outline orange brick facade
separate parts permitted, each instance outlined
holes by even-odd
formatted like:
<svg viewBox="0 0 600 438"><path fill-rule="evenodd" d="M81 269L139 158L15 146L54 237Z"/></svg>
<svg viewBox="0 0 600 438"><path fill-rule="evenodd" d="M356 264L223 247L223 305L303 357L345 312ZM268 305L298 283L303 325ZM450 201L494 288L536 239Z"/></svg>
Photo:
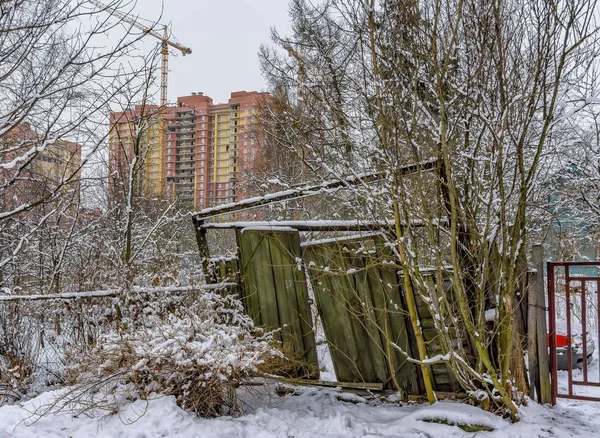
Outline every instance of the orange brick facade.
<svg viewBox="0 0 600 438"><path fill-rule="evenodd" d="M248 170L252 169L264 136L258 127L257 114L269 95L265 93L240 91L232 93L227 103L215 105L211 98L200 93L178 98L176 106L168 107L160 113L156 107L150 122L144 125L154 133L143 140L144 146L152 149L152 160L146 160L144 191L147 195L164 195L168 199L176 199L183 205L201 208L241 200L246 194L243 182ZM121 171L130 161L133 150L133 136L124 133L134 132L132 121L139 117L139 107L128 113L111 113L111 134L109 138L109 174ZM160 134L154 131L156 127L160 127Z"/></svg>

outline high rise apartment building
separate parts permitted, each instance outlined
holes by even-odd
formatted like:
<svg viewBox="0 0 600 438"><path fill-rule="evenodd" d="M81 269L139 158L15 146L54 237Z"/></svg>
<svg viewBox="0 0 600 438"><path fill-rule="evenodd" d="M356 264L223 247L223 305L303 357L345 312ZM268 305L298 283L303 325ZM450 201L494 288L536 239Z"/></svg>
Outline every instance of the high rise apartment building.
<svg viewBox="0 0 600 438"><path fill-rule="evenodd" d="M124 190L130 171L130 166L136 157L136 181L142 194L149 197L162 197L165 193L165 183L164 151L166 121L159 111L159 107L155 105L136 105L133 109L122 112L114 112L110 114L111 129L109 135L109 192L112 197L125 195Z"/></svg>
<svg viewBox="0 0 600 438"><path fill-rule="evenodd" d="M59 191L66 196L70 196L71 201L78 200L80 193L81 145L76 143L60 139L48 142L48 135L36 132L29 123L23 122L7 133L0 137L0 148L4 151L2 157L5 163L14 162L14 166L7 166L0 170L0 178L6 186L0 197L0 206L4 212L18 206L44 198L49 199L49 195ZM44 149L39 147L45 143Z"/></svg>
<svg viewBox="0 0 600 438"><path fill-rule="evenodd" d="M144 192L149 195L164 194L169 199L178 199L182 204L202 208L239 200L245 195L240 182L247 170L252 168L257 154L257 148L264 138L257 125L257 112L269 94L241 91L232 93L228 103L214 104L211 98L200 93L178 98L176 106L167 108L148 125L153 133L147 140L150 159L145 161L144 178L146 182ZM112 131L109 140L109 172L113 173L131 161L127 154L119 151L134 150L123 141L129 137L128 132L135 132L135 121L139 116L136 108L127 117L120 113L111 114Z"/></svg>

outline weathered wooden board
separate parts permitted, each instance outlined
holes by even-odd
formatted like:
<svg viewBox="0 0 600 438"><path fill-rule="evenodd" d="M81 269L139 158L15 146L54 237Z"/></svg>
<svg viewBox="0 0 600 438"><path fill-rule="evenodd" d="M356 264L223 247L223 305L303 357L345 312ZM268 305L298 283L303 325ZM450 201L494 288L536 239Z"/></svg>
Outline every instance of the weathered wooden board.
<svg viewBox="0 0 600 438"><path fill-rule="evenodd" d="M301 254L299 236L296 230L242 230L237 233L239 251L243 302L255 323L268 329L276 329L275 339L280 341L284 352L310 365L306 373L312 378L318 378L318 364L315 339L312 327L312 317L308 300L308 292L303 269L300 260Z"/></svg>
<svg viewBox="0 0 600 438"><path fill-rule="evenodd" d="M395 388L394 379L404 391L413 394L418 393L418 381L413 364L409 362L396 346L413 356L407 329L406 318L394 264L380 264L377 255L367 254L359 248L359 244L345 243L341 245L334 242L307 246L304 251L304 257L327 340L329 344L337 380L353 382L378 382L389 388Z"/></svg>

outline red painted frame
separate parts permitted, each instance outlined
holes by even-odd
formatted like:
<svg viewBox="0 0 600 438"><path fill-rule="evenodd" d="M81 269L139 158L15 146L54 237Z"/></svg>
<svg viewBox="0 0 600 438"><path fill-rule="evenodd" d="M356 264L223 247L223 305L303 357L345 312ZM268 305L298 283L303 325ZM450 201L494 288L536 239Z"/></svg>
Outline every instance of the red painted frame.
<svg viewBox="0 0 600 438"><path fill-rule="evenodd" d="M600 387L600 382L589 382L588 377L587 360L583 360L583 380L573 380L572 359L572 348L571 343L567 341L568 355L568 390L567 394L558 392L557 365L556 324L556 291L555 268L564 266L566 307L567 339L571 339L571 282L581 283L582 327L586 328L586 285L591 282L596 283L596 293L598 297L597 303L600 304L600 276L570 276L570 266L600 268L600 262L547 262L549 328L550 348L550 362L552 397L552 405L556 404L556 398L567 398L592 401L600 401L600 397L581 396L573 394L573 386L587 386ZM583 330L583 355L587 358L587 330ZM598 305L598 335L600 340L600 305Z"/></svg>

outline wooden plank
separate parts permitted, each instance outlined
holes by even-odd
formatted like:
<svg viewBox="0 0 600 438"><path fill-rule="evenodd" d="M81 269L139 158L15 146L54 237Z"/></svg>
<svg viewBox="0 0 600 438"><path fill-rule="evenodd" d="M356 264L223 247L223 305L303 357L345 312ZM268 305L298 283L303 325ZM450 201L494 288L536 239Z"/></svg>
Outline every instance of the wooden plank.
<svg viewBox="0 0 600 438"><path fill-rule="evenodd" d="M235 230L237 262L236 281L238 285L236 291L239 297L243 304L245 311L251 316L248 310L249 306L244 288L244 283L243 266L241 251L241 230Z"/></svg>
<svg viewBox="0 0 600 438"><path fill-rule="evenodd" d="M290 357L299 360L303 360L304 347L302 339L302 331L297 311L297 300L295 296L296 292L293 282L294 278L292 270L296 265L291 266L292 261L285 244L289 233L283 232L263 232L266 238L269 248L273 274L273 292L276 296L276 301L278 316L278 328L281 328L283 350L286 354L290 354L296 357Z"/></svg>
<svg viewBox="0 0 600 438"><path fill-rule="evenodd" d="M253 247L255 250L251 262L253 264L256 275L256 286L258 299L261 325L268 329L277 329L281 327L279 316L273 269L269 244L270 234L262 231L255 231L245 230L242 235L248 234ZM282 333L279 331L274 333L274 339L277 341L282 341Z"/></svg>
<svg viewBox="0 0 600 438"><path fill-rule="evenodd" d="M381 307L385 312L391 332L391 340L411 357L417 357L416 347L402 293L397 264L380 263L378 267L379 276L372 279L373 283L378 283L382 286L383 300ZM419 368L409 361L409 359L394 347L395 357L394 365L396 382L409 394L418 394L424 391L424 387ZM392 249L384 244L387 243L382 236L374 237L377 257L382 260L394 260ZM390 380L387 387L392 388L394 382Z"/></svg>
<svg viewBox="0 0 600 438"><path fill-rule="evenodd" d="M279 378L276 380L294 385L308 385L313 386L336 387L346 388L353 389L363 389L368 390L383 391L383 385L378 382L340 382L336 382L317 380L292 379L288 378Z"/></svg>
<svg viewBox="0 0 600 438"><path fill-rule="evenodd" d="M240 269L241 277L243 302L246 307L246 311L253 320L256 325L262 325L260 314L260 305L258 295L257 277L256 273L255 264L253 260L255 249L255 244L250 233L243 233L239 232L237 236L240 258Z"/></svg>
<svg viewBox="0 0 600 438"><path fill-rule="evenodd" d="M385 265L375 265L368 270L367 278L375 312L375 319L380 331L381 343L387 370L385 382L388 388L407 390L414 378L413 367L393 344L397 345L410 355L410 347L406 330L402 334L404 317L393 302L392 293L393 284L384 282L385 274ZM408 362L411 372L405 373L404 365ZM395 381L400 388L395 388Z"/></svg>
<svg viewBox="0 0 600 438"><path fill-rule="evenodd" d="M375 312L370 285L368 281L368 271L377 268L374 266L370 266L365 263L365 259L361 256L357 255L350 259L352 268L356 270L352 275L354 279L356 293L362 304L361 308L362 312L361 328L360 332L366 335L365 343L369 350L371 356L369 356L374 377L371 381L386 382L389 375L387 363Z"/></svg>
<svg viewBox="0 0 600 438"><path fill-rule="evenodd" d="M297 264L292 271L292 278L295 289L296 305L296 309L300 324L304 349L304 359L309 363L314 365L314 370L311 371L311 378L319 378L319 367L315 336L313 328L313 323L312 314L309 302L309 297L306 276L303 264ZM289 254L296 260L302 257L299 232L289 234L287 241Z"/></svg>
<svg viewBox="0 0 600 438"><path fill-rule="evenodd" d="M304 258L308 268L308 273L327 340L330 346L330 351L337 380L342 381L355 381L357 354L352 334L352 330L349 324L349 316L345 308L339 305L336 293L337 283L324 269L330 261L328 249L324 244L304 249Z"/></svg>
<svg viewBox="0 0 600 438"><path fill-rule="evenodd" d="M203 228L204 221L198 218L194 217L192 218L195 231L197 245L198 247L201 260L202 274L207 284L216 283L214 276L212 276L208 261L210 254L206 234L206 229Z"/></svg>
<svg viewBox="0 0 600 438"><path fill-rule="evenodd" d="M321 221L262 221L240 222L227 222L205 223L200 228L205 231L209 229L249 229L256 228L269 229L275 231L284 227L294 229L298 231L344 232L378 232L382 230L392 230L395 225L393 221L373 221L369 222L353 220L329 220ZM425 225L421 220L410 225L414 227L420 227ZM356 239L352 240L362 240L362 238Z"/></svg>
<svg viewBox="0 0 600 438"><path fill-rule="evenodd" d="M372 341L365 327L365 319L363 303L358 294L356 285L354 275L342 274L332 274L334 280L337 284L336 293L338 304L346 310L347 314L345 323L351 328L346 332L347 336L351 336L356 353L354 361L357 375L354 381L376 381L375 367L369 343ZM347 272L352 266L352 261L354 256L347 251L340 251L338 245L332 245L330 252L330 259L339 270ZM343 246L357 250L359 246L347 244Z"/></svg>
<svg viewBox="0 0 600 438"><path fill-rule="evenodd" d="M429 305L417 294L416 300L418 313L421 324L423 336L426 343L427 355L431 357L445 352L445 348L442 348L440 334L435 326L432 313ZM434 383L434 387L436 391L455 391L461 388L447 364L438 364L429 368L433 370L435 368L436 372L432 372ZM456 350L464 342L461 335L456 329L452 329L448 331L451 338L449 348ZM436 287L432 276L428 276L425 280L430 288ZM452 300L451 295L446 298Z"/></svg>
<svg viewBox="0 0 600 438"><path fill-rule="evenodd" d="M259 206L294 199L321 194L329 193L333 190L346 188L356 185L360 185L376 181L387 178L387 172L376 172L327 182L310 186L305 185L280 192L272 193L267 196L246 199L239 202L227 204L206 208L194 214L193 219L195 224L201 224L203 219L229 213L255 208ZM395 170L403 175L436 169L437 159L420 163L405 165Z"/></svg>
<svg viewBox="0 0 600 438"><path fill-rule="evenodd" d="M338 319L335 316L335 308L328 278L317 268L322 265L322 260L320 256L320 248L314 247L308 250L304 248L303 253L303 258L307 267L308 275L315 298L318 314L321 321L326 338L328 340L330 352L335 373L338 380L342 380L340 376L347 376L351 375L350 369L345 366L345 357L340 355L340 349L333 347L336 343L340 344L345 342L343 337L339 340L336 339L336 334L341 333L341 326Z"/></svg>
<svg viewBox="0 0 600 438"><path fill-rule="evenodd" d="M97 291L77 292L67 292L55 294L48 294L10 295L4 295L0 296L0 303L7 302L32 301L55 300L72 300L89 299L109 297L115 297L122 294L123 290L101 290ZM236 283L218 283L216 284L211 284L192 286L175 286L148 288L134 286L133 291L139 294L174 293L184 293L202 290L212 291L229 290L235 287Z"/></svg>
<svg viewBox="0 0 600 438"><path fill-rule="evenodd" d="M537 343L537 313L536 309L537 305L537 282L539 281L537 272L529 273L530 278L528 284L528 312L527 323L528 363L529 385L529 395L534 401L537 394L537 401L540 402L540 390Z"/></svg>

